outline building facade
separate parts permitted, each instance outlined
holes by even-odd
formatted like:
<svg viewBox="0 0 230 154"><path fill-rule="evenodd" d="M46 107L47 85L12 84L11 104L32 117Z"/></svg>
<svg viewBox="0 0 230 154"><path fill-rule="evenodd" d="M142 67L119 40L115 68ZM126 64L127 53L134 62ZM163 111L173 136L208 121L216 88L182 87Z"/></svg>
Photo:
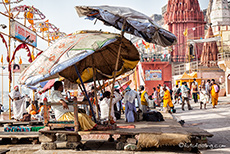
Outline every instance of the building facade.
<svg viewBox="0 0 230 154"><path fill-rule="evenodd" d="M173 47L172 54L172 58L174 62L183 62L188 61L189 50L187 42L188 39L199 39L204 37L204 32L205 24L203 12L200 9L199 3L198 0L169 0L168 3L167 7L167 11L164 15L164 19L165 23L168 27L168 30L175 34L176 35L178 40L178 44ZM202 47L197 46L196 49L197 49L197 53L193 55L200 57L199 56L201 55Z"/></svg>

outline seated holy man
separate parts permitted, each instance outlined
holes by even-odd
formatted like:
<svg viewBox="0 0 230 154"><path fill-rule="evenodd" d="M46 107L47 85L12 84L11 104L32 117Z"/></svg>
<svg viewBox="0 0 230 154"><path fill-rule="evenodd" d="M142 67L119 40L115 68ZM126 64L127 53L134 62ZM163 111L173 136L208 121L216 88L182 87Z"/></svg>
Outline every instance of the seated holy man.
<svg viewBox="0 0 230 154"><path fill-rule="evenodd" d="M48 100L52 103L50 104L55 103L60 103L63 105L61 106L52 106L57 121L73 121L74 119L74 110L73 106L68 106L67 104L68 102L61 93L63 92L63 85L61 81L56 81L54 84L54 90L50 97L50 100ZM78 113L78 120L80 127L81 130L90 130L96 127L98 125L92 121L87 114L83 113ZM76 97L73 101L77 101Z"/></svg>

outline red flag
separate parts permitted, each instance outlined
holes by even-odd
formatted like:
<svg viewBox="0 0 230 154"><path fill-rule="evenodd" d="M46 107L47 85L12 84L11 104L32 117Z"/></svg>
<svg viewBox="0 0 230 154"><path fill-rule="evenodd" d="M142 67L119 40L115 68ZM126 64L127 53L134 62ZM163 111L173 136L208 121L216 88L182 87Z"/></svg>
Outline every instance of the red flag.
<svg viewBox="0 0 230 154"><path fill-rule="evenodd" d="M137 42L136 43L136 47L139 48L140 48Z"/></svg>
<svg viewBox="0 0 230 154"><path fill-rule="evenodd" d="M155 49L155 44L153 44L153 49Z"/></svg>
<svg viewBox="0 0 230 154"><path fill-rule="evenodd" d="M146 46L146 42L145 44L144 40L142 40L142 44L145 46Z"/></svg>

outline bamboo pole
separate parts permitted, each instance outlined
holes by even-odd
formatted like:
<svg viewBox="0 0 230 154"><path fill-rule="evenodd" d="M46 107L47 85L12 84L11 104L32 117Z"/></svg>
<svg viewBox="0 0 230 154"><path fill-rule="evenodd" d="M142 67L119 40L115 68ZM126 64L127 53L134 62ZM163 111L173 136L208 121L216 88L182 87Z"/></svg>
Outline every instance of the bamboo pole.
<svg viewBox="0 0 230 154"><path fill-rule="evenodd" d="M10 13L11 15L10 2L9 4L9 16L8 21L9 19L9 29L8 44L8 55L9 59L10 59L11 51L11 47L10 49L11 45L11 35L10 37L11 33L11 29L10 18L11 20ZM9 99L9 118L11 121L11 99ZM9 93L11 93L11 79L9 79ZM10 64L10 60L9 61Z"/></svg>
<svg viewBox="0 0 230 154"><path fill-rule="evenodd" d="M134 77L135 81L134 79L135 82L135 91L137 91L137 68L135 66Z"/></svg>
<svg viewBox="0 0 230 154"><path fill-rule="evenodd" d="M24 12L24 26L26 26L26 12Z"/></svg>
<svg viewBox="0 0 230 154"><path fill-rule="evenodd" d="M100 118L99 116L98 101L97 94L96 79L96 70L94 61L94 57L92 54L92 59L93 69L93 73L94 87L94 94L96 106L97 120L101 119Z"/></svg>
<svg viewBox="0 0 230 154"><path fill-rule="evenodd" d="M103 84L104 86L105 84L105 80L103 80ZM106 91L105 88L105 86L103 88L104 91Z"/></svg>
<svg viewBox="0 0 230 154"><path fill-rule="evenodd" d="M78 106L77 102L74 101L74 105L73 103L74 109L74 130L77 134L79 128L78 119Z"/></svg>
<svg viewBox="0 0 230 154"><path fill-rule="evenodd" d="M102 94L104 93L100 82L98 79L98 83Z"/></svg>
<svg viewBox="0 0 230 154"><path fill-rule="evenodd" d="M223 30L221 30L221 51L223 54L224 49L223 51Z"/></svg>
<svg viewBox="0 0 230 154"><path fill-rule="evenodd" d="M116 63L114 73L113 75L112 88L110 99L109 114L109 123L112 124L110 123L112 119L111 115L112 103L112 102L114 94L114 88L116 75L118 68L118 64L120 56L121 49L122 45L122 40L124 36L126 22L125 18L124 20L121 31L121 38L119 47L118 52Z"/></svg>
<svg viewBox="0 0 230 154"><path fill-rule="evenodd" d="M3 93L4 95L3 90L4 90L3 85L3 60L2 63L2 106L3 104Z"/></svg>

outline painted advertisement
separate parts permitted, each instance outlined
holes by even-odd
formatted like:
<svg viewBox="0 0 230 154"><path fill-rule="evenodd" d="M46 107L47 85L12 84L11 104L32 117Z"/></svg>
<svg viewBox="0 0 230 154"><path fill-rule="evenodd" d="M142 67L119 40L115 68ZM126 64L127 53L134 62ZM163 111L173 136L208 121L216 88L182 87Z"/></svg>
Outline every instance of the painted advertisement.
<svg viewBox="0 0 230 154"><path fill-rule="evenodd" d="M29 44L35 47L37 47L37 36L35 32L26 27L14 20L12 20L10 24L11 24L11 35L16 38L24 42L24 41Z"/></svg>
<svg viewBox="0 0 230 154"><path fill-rule="evenodd" d="M162 71L160 70L145 70L145 81L149 81L162 80Z"/></svg>

